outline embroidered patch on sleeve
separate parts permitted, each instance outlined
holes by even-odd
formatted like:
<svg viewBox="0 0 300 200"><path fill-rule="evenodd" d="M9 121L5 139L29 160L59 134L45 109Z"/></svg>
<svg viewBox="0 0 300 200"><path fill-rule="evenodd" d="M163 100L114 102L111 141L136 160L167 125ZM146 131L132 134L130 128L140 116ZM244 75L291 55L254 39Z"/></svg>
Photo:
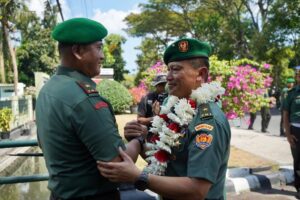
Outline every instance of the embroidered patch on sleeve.
<svg viewBox="0 0 300 200"><path fill-rule="evenodd" d="M212 131L214 127L212 125L206 124L200 124L196 126L195 125L195 130L198 131L203 129L207 130Z"/></svg>
<svg viewBox="0 0 300 200"><path fill-rule="evenodd" d="M196 146L201 149L203 150L210 146L213 140L213 136L212 135L208 135L208 134L203 133L198 135L197 134L195 141Z"/></svg>
<svg viewBox="0 0 300 200"><path fill-rule="evenodd" d="M94 106L94 108L98 110L98 109L106 107L108 107L108 104L104 102L100 101L101 102L97 102Z"/></svg>

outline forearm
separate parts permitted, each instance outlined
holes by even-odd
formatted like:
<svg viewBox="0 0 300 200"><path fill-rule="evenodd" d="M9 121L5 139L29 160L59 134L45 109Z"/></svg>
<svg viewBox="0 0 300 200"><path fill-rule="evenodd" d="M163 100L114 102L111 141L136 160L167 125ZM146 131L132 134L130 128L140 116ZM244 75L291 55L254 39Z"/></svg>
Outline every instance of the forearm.
<svg viewBox="0 0 300 200"><path fill-rule="evenodd" d="M197 200L195 199L200 200L205 199L205 197L209 189L210 185L210 183L206 181L202 180L194 179L187 177L174 177L158 176L150 174L149 173L149 177L148 188L166 198L176 199Z"/></svg>
<svg viewBox="0 0 300 200"><path fill-rule="evenodd" d="M126 144L126 148L125 152L128 156L132 157L131 158L134 162L136 161L141 150L141 146L139 141L137 139L133 139L128 143Z"/></svg>

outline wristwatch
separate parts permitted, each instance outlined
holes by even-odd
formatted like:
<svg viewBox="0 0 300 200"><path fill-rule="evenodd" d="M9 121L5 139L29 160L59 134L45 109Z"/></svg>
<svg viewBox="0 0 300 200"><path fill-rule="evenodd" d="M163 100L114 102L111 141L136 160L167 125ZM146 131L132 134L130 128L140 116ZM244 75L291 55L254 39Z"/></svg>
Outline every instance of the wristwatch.
<svg viewBox="0 0 300 200"><path fill-rule="evenodd" d="M136 188L137 189L143 191L146 189L147 189L148 183L148 173L144 171L142 171L142 172L138 178L135 182L134 185Z"/></svg>

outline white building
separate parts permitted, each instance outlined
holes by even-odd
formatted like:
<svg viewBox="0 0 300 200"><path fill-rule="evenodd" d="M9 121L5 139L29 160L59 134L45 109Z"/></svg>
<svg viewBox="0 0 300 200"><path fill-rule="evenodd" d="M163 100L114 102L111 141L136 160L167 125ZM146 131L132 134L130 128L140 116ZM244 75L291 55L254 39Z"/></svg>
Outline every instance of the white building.
<svg viewBox="0 0 300 200"><path fill-rule="evenodd" d="M13 96L15 96L14 85L15 84L6 84L0 83L0 100L6 100ZM17 88L18 96L22 96L24 93L25 84L21 83L18 83Z"/></svg>

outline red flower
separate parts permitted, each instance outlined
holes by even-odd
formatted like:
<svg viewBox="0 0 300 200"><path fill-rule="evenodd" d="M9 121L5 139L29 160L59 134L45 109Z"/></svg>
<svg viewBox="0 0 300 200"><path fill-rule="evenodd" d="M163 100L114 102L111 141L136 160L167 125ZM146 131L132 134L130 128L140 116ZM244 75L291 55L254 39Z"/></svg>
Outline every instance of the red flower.
<svg viewBox="0 0 300 200"><path fill-rule="evenodd" d="M190 99L188 101L189 105L190 104L193 109L197 108L196 107L196 102L194 100Z"/></svg>
<svg viewBox="0 0 300 200"><path fill-rule="evenodd" d="M160 162L165 162L169 160L169 156L170 156L167 152L163 150L161 150L157 151L154 155L154 157Z"/></svg>
<svg viewBox="0 0 300 200"><path fill-rule="evenodd" d="M152 135L149 139L150 144L151 143L155 143L155 142L160 140L159 136L157 135Z"/></svg>
<svg viewBox="0 0 300 200"><path fill-rule="evenodd" d="M180 131L180 128L178 124L176 123L170 123L167 127L173 131L177 133Z"/></svg>
<svg viewBox="0 0 300 200"><path fill-rule="evenodd" d="M159 116L159 117L163 119L163 120L167 122L169 119L167 115L165 114L161 114L157 116Z"/></svg>

